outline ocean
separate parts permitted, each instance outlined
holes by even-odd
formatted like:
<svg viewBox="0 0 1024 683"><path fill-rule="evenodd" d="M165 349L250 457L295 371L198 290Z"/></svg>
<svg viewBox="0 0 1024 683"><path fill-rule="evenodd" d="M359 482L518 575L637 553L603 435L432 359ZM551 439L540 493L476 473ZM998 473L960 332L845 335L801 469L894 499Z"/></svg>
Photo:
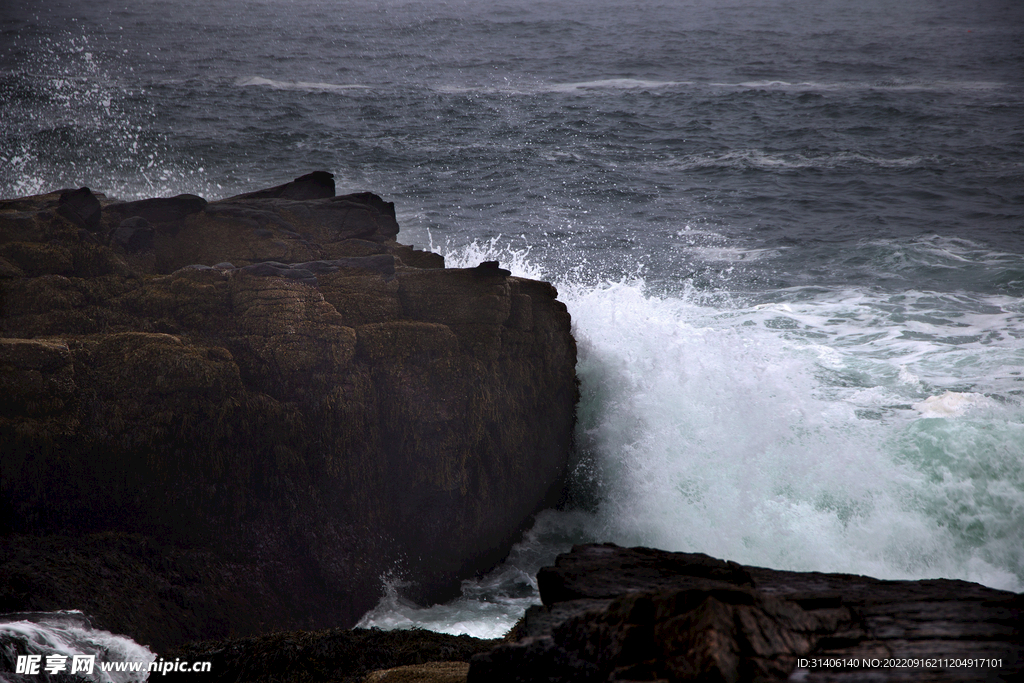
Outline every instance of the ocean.
<svg viewBox="0 0 1024 683"><path fill-rule="evenodd" d="M446 605L416 606L401 595L414 576L382 576L382 600L360 625L425 628L487 637L503 634L537 597L534 573L575 542L605 541L692 552L778 569L849 572L885 578L957 577L1012 591L1024 591L1024 8L1018 0L675 0L409 0L172 0L6 1L0 9L0 199L83 186L122 200L192 193L215 199L280 184L315 169L333 172L340 192L370 190L395 203L403 242L443 253L451 267L497 259L516 274L554 282L572 314L582 394L568 508L545 511L502 566L464 583L462 598Z"/></svg>

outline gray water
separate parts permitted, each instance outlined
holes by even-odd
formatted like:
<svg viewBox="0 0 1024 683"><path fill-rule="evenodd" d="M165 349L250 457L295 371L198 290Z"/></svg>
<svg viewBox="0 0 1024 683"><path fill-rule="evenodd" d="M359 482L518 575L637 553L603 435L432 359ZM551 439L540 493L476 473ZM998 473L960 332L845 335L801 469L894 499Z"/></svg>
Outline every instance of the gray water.
<svg viewBox="0 0 1024 683"><path fill-rule="evenodd" d="M698 552L775 568L864 573L886 578L956 577L1020 592L1024 581L1024 10L1020 2L878 1L401 2L228 2L8 2L0 10L0 198L84 186L124 199L192 192L213 199L277 184L317 168L334 172L340 191L371 190L396 203L402 241L434 249L459 266L497 257L516 273L554 281L573 315L582 391L572 510L546 511L504 567L466 583L462 601L426 609L402 600L401 585L417 578L395 574L382 583L382 603L362 623L498 634L537 598L532 574L573 542L596 540Z"/></svg>

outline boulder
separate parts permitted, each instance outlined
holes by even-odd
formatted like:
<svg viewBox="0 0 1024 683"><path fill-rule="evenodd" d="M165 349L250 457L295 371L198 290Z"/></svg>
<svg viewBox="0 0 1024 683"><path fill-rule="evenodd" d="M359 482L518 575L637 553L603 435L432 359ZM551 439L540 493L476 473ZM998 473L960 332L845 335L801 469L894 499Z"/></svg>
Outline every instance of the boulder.
<svg viewBox="0 0 1024 683"><path fill-rule="evenodd" d="M98 198L85 186L77 190L64 190L60 192L57 211L63 216L76 225L90 231L95 231L99 229L100 225L101 206Z"/></svg>
<svg viewBox="0 0 1024 683"><path fill-rule="evenodd" d="M0 539L0 611L84 609L103 627L160 648L191 640L291 628L350 626L380 597L382 575L399 572L412 581L408 597L424 603L456 596L461 580L500 561L536 512L559 501L572 437L576 397L575 352L568 313L548 284L512 277L498 267L444 269L440 257L397 244L393 206L371 193L326 197L326 175L313 174L275 189L209 203L192 195L119 203L95 193L100 229L84 228L97 214L68 216L65 192L0 202ZM96 553L111 557L111 576L91 558ZM101 553L102 539L112 539L120 550Z"/></svg>
<svg viewBox="0 0 1024 683"><path fill-rule="evenodd" d="M237 196L236 199L249 199L280 198L298 200L306 200L328 198L334 197L336 190L333 174L322 171L314 171L285 184Z"/></svg>

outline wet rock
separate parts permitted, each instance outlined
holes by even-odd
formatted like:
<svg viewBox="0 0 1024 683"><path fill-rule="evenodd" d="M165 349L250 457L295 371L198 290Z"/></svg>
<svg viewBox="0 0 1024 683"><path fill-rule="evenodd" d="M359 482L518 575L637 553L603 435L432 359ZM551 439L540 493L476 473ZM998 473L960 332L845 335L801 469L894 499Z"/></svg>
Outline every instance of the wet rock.
<svg viewBox="0 0 1024 683"><path fill-rule="evenodd" d="M241 267L241 270L252 275L275 277L282 277L299 281L311 286L318 286L318 275L335 273L342 271L360 273L373 273L381 275L387 281L395 276L395 257L383 254L378 256L373 256L312 261L300 263L288 264L275 261L265 261Z"/></svg>
<svg viewBox="0 0 1024 683"><path fill-rule="evenodd" d="M854 575L789 572L742 566L701 555L605 545L579 545L537 575L543 606L531 608L515 631L519 640L473 658L467 681L746 681L750 680L887 681L1018 680L1024 668L1024 640L1018 625L1024 614L1024 596L959 581L885 581ZM985 661L967 667L956 664L956 658Z"/></svg>
<svg viewBox="0 0 1024 683"><path fill-rule="evenodd" d="M304 201L276 198L227 199L209 204L203 211L191 215L175 226L180 233L158 235L156 242L158 270L167 273L193 263L209 265L225 260L241 266L267 261L295 263L365 255L349 252L348 245L353 240L381 244L380 253L387 253L399 228L392 216L381 213L372 204L336 198Z"/></svg>

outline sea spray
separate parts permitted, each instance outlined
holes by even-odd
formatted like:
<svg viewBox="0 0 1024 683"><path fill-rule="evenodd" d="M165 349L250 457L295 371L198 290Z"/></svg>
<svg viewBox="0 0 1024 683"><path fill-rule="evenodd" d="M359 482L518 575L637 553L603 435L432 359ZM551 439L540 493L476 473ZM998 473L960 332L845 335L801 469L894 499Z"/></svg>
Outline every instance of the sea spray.
<svg viewBox="0 0 1024 683"><path fill-rule="evenodd" d="M515 612L504 611L481 629L466 618L484 605L500 603L506 595L496 577L513 573L531 577L539 565L520 561L525 549L548 562L575 542L611 542L709 554L748 564L793 570L859 573L885 578L962 578L1013 591L1024 586L1024 414L1020 401L1019 310L1004 296L906 292L896 297L875 290L837 287L779 290L753 296L679 286L677 294L652 294L641 275L617 282L597 282L592 278L560 278L535 263L528 251L495 239L461 248L442 248L448 267L470 267L495 258L518 276L553 279L570 310L578 343L581 389L573 499L584 503L584 509L546 511L510 558L491 575L465 582L462 599L425 610L392 599L364 618L363 626L419 626L447 632L490 636L514 622ZM964 386L976 389L960 393L942 388ZM519 607L538 601L534 593Z"/></svg>
<svg viewBox="0 0 1024 683"><path fill-rule="evenodd" d="M606 540L678 550L699 551L741 562L797 570L844 571L889 578L958 577L1019 591L1022 576L1019 559L1004 544L1009 534L1019 545L1021 533L1008 527L1024 500L1019 401L988 407L998 413L986 420L987 443L964 437L978 429L968 414L951 416L936 448L967 464L959 475L948 468L938 483L925 464L906 457L908 436L924 417L908 403L908 388L899 381L900 337L883 349L844 344L837 333L808 327L785 305L712 309L678 298L648 296L640 284L599 287L569 302L580 348L579 372L583 389L579 434L588 451L596 454L604 495L596 520ZM965 473L972 469L998 471L999 493L987 497L994 526L970 539L954 519L967 509L960 502L939 514L934 497L955 479L975 489L983 483ZM835 301L802 301L799 309L832 308Z"/></svg>
<svg viewBox="0 0 1024 683"><path fill-rule="evenodd" d="M15 671L19 656L41 656L39 672L31 677L35 680L50 680L50 675L45 671L48 656L56 655L67 658L58 663L63 667L52 675L61 681L71 671L70 662L75 655L93 656L91 673L77 672L75 676L98 683L141 683L149 678L148 666L157 659L154 652L126 637L95 628L81 611L67 611L23 613L0 615L0 656L5 671L0 671L0 681L8 680L5 676ZM140 672L122 671L103 671L102 663L141 662ZM21 676L10 680L23 680Z"/></svg>

